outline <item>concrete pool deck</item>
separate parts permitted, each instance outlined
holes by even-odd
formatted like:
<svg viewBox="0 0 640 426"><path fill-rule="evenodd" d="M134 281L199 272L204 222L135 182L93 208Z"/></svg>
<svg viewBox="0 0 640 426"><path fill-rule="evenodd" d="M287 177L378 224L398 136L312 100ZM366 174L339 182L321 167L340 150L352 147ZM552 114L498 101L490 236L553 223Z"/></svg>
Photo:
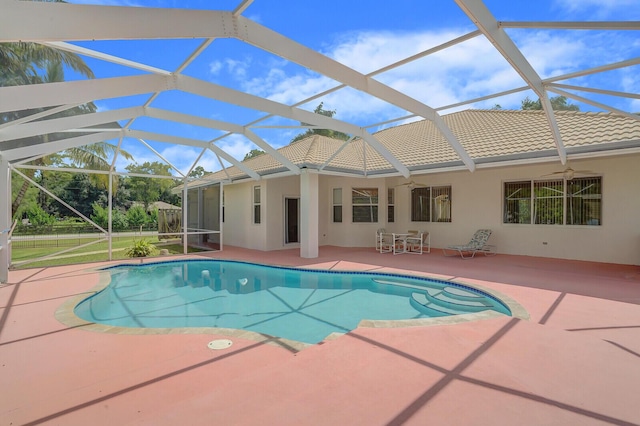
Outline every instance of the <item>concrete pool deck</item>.
<svg viewBox="0 0 640 426"><path fill-rule="evenodd" d="M78 265L10 271L10 283L0 288L0 387L0 424L122 425L127 424L339 425L346 424L540 425L640 424L640 267L504 255L466 259L443 257L438 249L420 256L379 254L372 248L322 247L317 259L300 259L298 249L264 252L227 247L223 252L207 253L203 257L236 259L283 265L354 270L416 272L479 285L510 296L527 310L530 320L502 317L453 324L392 328L359 328L350 333L301 350L282 344L199 332L144 335L101 333L59 323L54 314L66 301L89 292L99 281L98 265ZM218 338L230 338L234 345L222 350L210 350L206 344Z"/></svg>

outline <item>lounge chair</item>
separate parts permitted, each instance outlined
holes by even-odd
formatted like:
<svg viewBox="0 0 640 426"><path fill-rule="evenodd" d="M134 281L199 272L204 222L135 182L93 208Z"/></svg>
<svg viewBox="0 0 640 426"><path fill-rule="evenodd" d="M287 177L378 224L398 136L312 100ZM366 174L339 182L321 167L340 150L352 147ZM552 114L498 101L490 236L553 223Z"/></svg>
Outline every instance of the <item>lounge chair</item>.
<svg viewBox="0 0 640 426"><path fill-rule="evenodd" d="M492 245L488 245L487 242L492 232L490 229L480 229L474 234L469 243L462 245L452 245L442 249L445 256L454 256L458 254L464 259L473 258L477 252L481 252L485 254L485 256L494 255L497 253L496 247Z"/></svg>
<svg viewBox="0 0 640 426"><path fill-rule="evenodd" d="M412 254L422 254L426 248L426 253L430 253L430 236L429 232L425 231L417 231L414 233L410 231L414 235L410 235L405 238L406 248L406 252Z"/></svg>

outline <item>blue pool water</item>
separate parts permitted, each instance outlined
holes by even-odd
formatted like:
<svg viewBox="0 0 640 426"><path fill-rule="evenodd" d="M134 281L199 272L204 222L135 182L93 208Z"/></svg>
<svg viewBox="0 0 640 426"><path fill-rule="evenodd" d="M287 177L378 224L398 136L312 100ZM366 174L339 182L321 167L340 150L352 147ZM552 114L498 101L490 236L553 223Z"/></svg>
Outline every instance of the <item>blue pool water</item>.
<svg viewBox="0 0 640 426"><path fill-rule="evenodd" d="M212 327L242 329L308 343L317 343L333 332L345 333L356 328L361 319L380 320L394 320L435 317L490 310L510 315L509 309L496 298L478 290L455 283L391 274L309 270L268 266L236 261L210 260L188 260L136 265L124 265L107 268L111 275L111 282L105 289L79 303L75 309L76 316L91 322L126 327L168 328L181 327Z"/></svg>

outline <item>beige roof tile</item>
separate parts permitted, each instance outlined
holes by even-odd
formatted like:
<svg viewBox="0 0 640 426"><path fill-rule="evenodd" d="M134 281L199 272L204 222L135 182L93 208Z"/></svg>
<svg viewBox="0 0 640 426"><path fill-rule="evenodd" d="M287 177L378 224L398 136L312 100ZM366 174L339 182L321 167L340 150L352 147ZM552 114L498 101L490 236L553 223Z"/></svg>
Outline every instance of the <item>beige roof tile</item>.
<svg viewBox="0 0 640 426"><path fill-rule="evenodd" d="M524 158L540 153L555 152L556 146L545 113L541 111L507 110L467 110L443 116L443 120L450 128L464 149L474 161ZM297 165L305 165L311 168L319 168L340 149L338 154L325 166L325 170L333 170L363 174L366 167L367 175L379 172L391 172L395 170L388 161L370 146L359 139L347 142L319 135L315 135L278 149L280 153ZM462 164L459 156L431 121L421 120L379 131L374 135L398 160L410 169L435 168L453 164ZM618 143L633 141L640 146L640 121L616 114L566 111L554 111L563 144L566 148L597 149L605 144ZM269 155L261 155L243 163L261 175L287 170ZM229 167L226 172L220 171L207 176L207 180L217 180L229 178L236 179L247 175L235 167Z"/></svg>

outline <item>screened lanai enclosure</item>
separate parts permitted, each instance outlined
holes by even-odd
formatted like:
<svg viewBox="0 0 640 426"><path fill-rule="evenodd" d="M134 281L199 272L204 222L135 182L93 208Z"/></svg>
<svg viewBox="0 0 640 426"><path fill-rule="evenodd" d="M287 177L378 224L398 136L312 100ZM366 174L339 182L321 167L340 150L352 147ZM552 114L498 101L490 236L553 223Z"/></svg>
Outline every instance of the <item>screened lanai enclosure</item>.
<svg viewBox="0 0 640 426"><path fill-rule="evenodd" d="M204 187L189 189L187 194L188 200L187 216L188 218L187 243L192 246L205 249L216 250L222 250L222 217L223 213L222 194L222 184L214 184Z"/></svg>
<svg viewBox="0 0 640 426"><path fill-rule="evenodd" d="M299 205L300 226L290 226L286 237L299 243L301 257L317 257L319 244L318 177L379 178L408 180L450 172L472 173L480 169L542 162L565 170L570 160L638 152L638 140L622 137L615 144L567 148L552 101L557 96L585 110L639 120L640 58L638 9L627 6L622 16L618 5L594 6L589 2L568 7L566 2L515 2L468 0L421 2L402 0L377 6L336 0L303 4L297 1L233 0L181 4L176 9L151 1L143 7L29 1L3 0L0 15L0 215L0 282L7 282L14 231L25 217L14 217L18 182L38 189L32 203L63 205L66 212L95 229L97 234L75 246L89 251L97 239L112 254L118 206L141 200L117 186L141 177L170 182L182 204L180 229L171 229L185 253L190 245L222 251L225 240L223 186L265 182L277 177L296 178L300 193L283 195ZM455 133L443 116L467 109L520 109L523 99L540 110L544 118L539 126L552 145L534 154L515 151L497 157L476 145L474 128ZM563 198L555 196L561 190L553 181L537 188L528 175L526 181L509 183L503 215L514 221L569 223L601 220L590 215L600 204L599 182L576 181ZM380 141L377 131L425 119L433 127L432 136L444 145L419 145L411 136L399 141ZM284 156L281 150L302 133L340 137L316 168L312 151ZM416 190L414 204L431 198L430 221L450 223L457 202L443 185L438 194ZM94 212L78 198L89 185L75 174L102 178L104 195ZM73 158L73 152L98 145L109 146L99 164ZM243 157L257 149L277 165L263 169L249 167ZM353 151L358 167L346 169L340 158ZM205 185L193 184L203 177L201 171L217 177ZM433 154L433 161L415 163L426 150ZM254 203L245 214L273 207ZM50 189L76 179L65 191ZM360 210L366 220L374 215L372 208ZM422 221L422 208L409 214ZM388 148L394 143L404 148L400 153ZM74 66L76 57L87 66ZM57 63L57 73L46 67ZM352 187L373 188L365 183Z"/></svg>

